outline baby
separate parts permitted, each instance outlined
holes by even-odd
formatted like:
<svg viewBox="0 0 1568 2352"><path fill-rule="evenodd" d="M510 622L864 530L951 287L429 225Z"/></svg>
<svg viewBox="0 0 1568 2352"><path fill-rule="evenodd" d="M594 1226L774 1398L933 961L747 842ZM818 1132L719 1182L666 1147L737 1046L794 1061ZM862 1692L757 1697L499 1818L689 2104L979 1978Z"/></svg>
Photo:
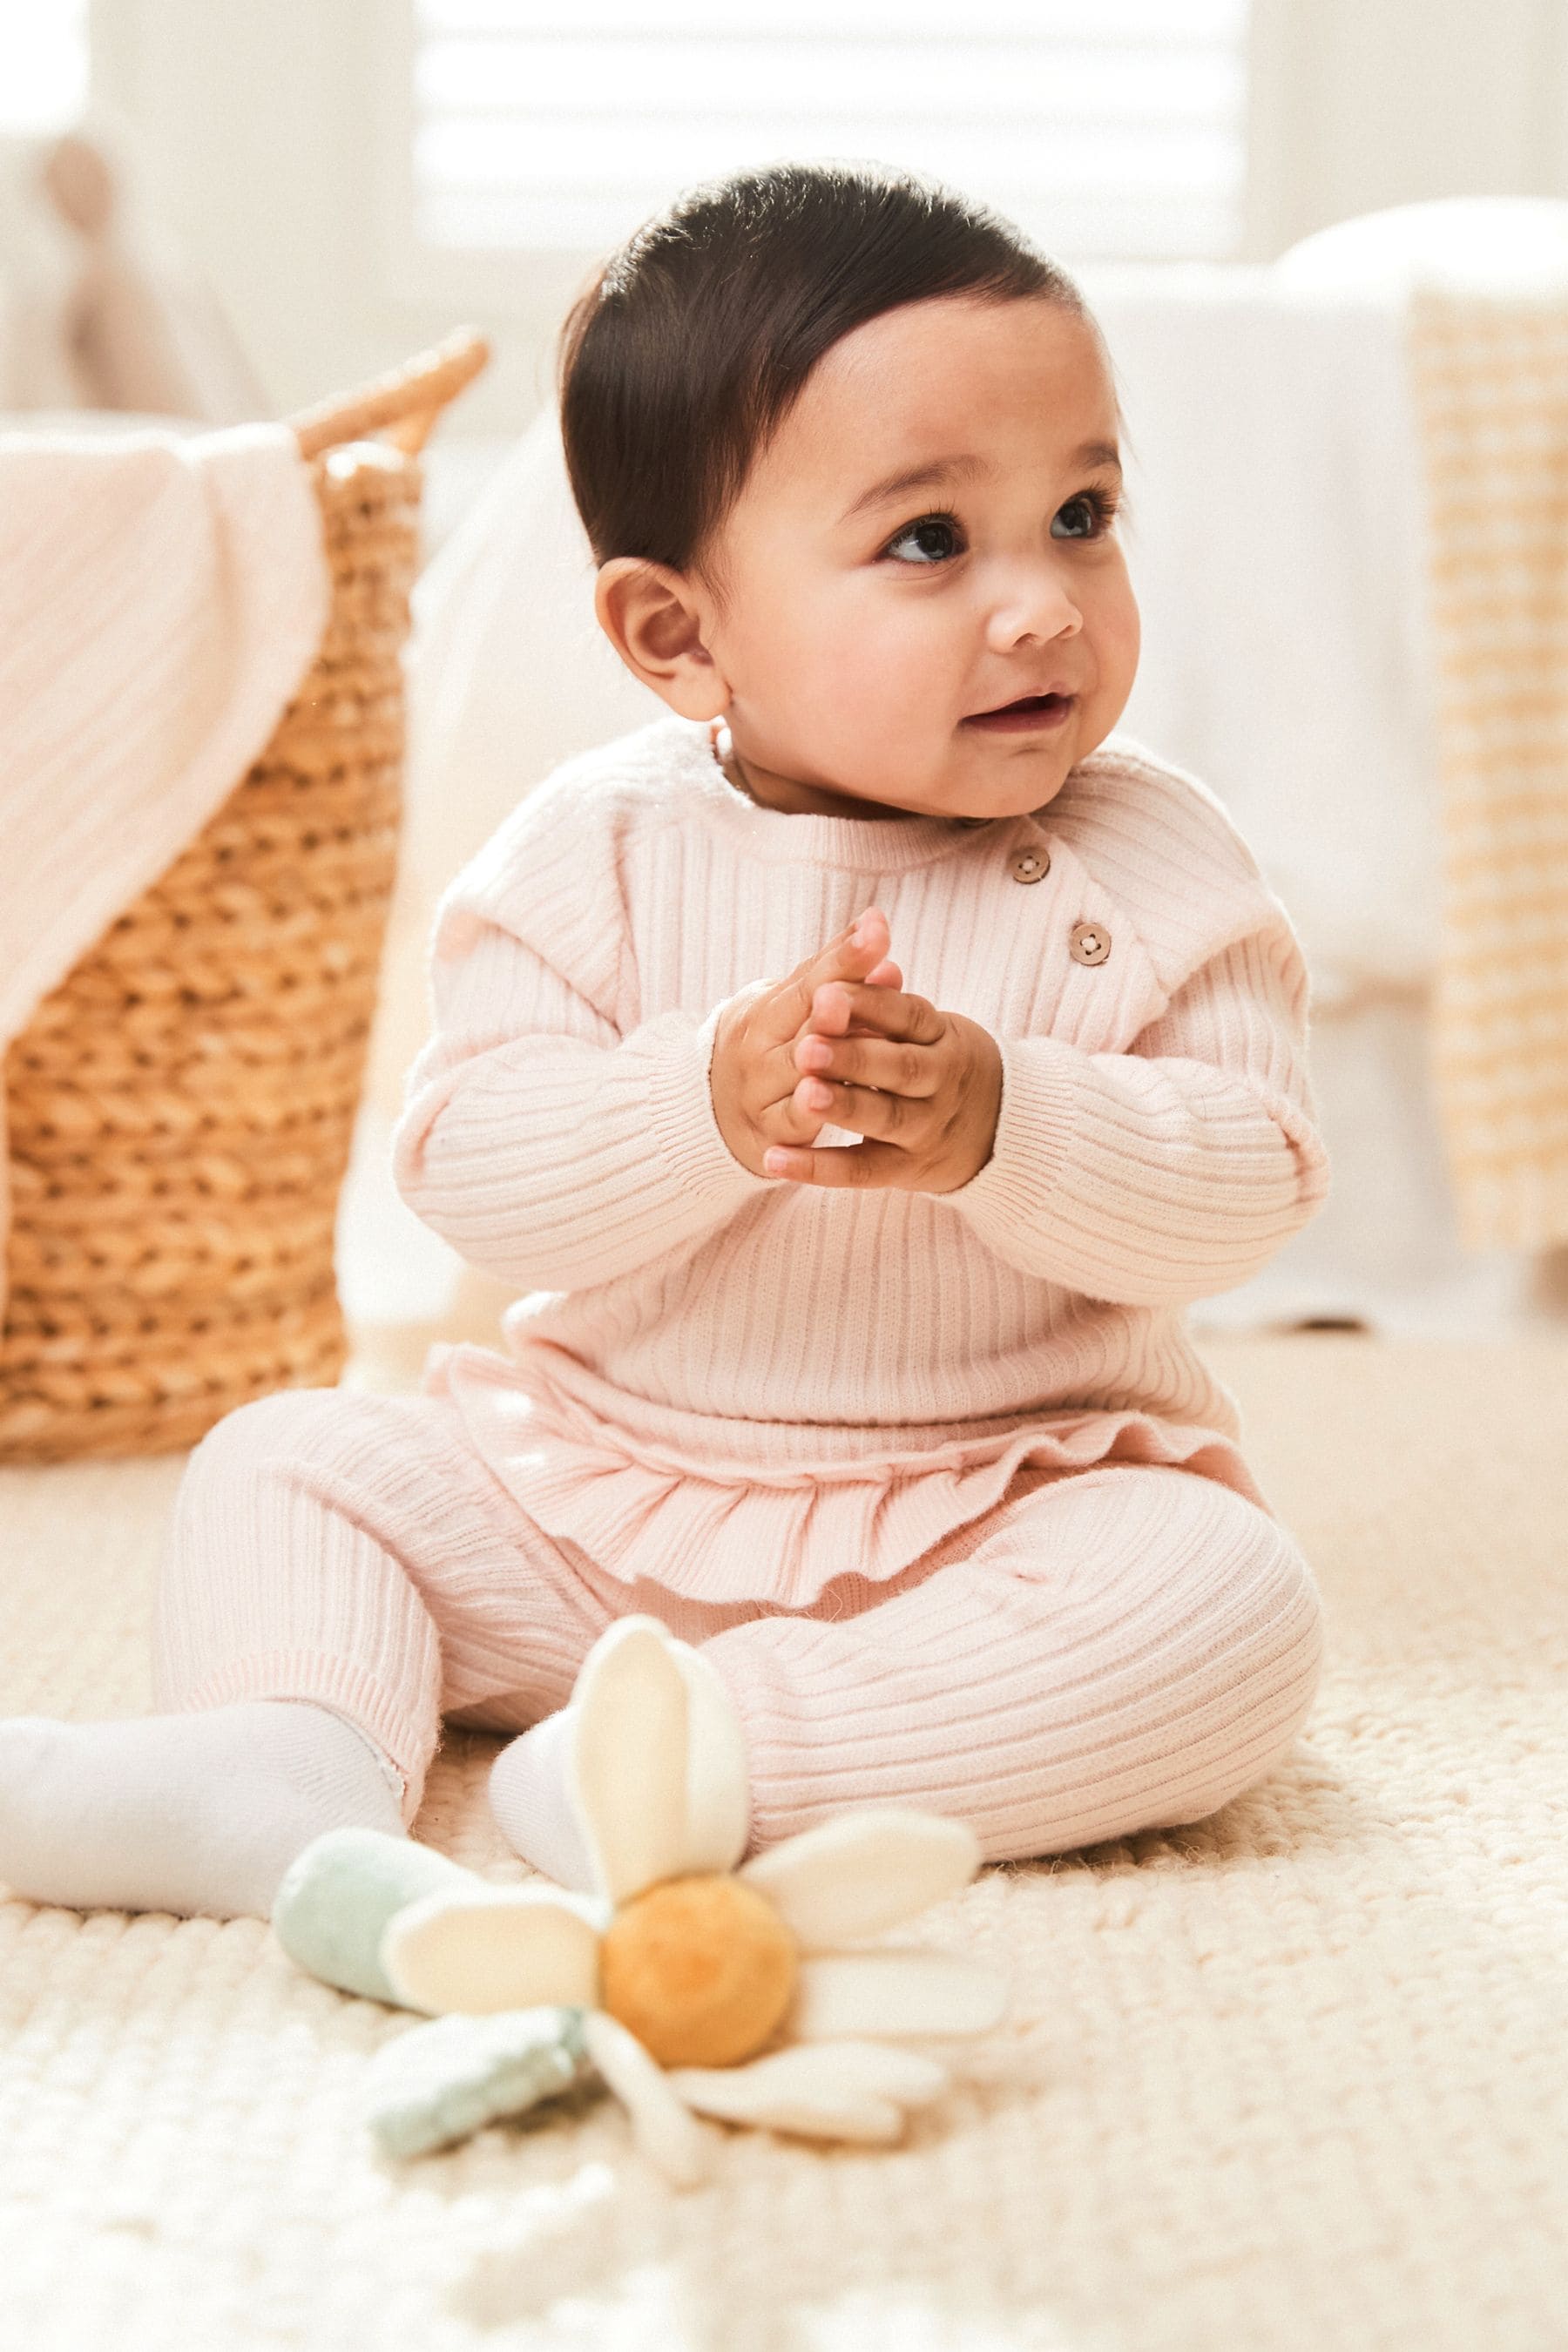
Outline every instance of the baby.
<svg viewBox="0 0 1568 2352"><path fill-rule="evenodd" d="M991 1858L1032 1857L1203 1819L1271 1770L1311 1706L1323 1650L1317 1585L1238 1452L1237 1410L1184 1334L1184 1305L1251 1276L1316 1210L1327 1183L1303 1064L1307 979L1286 915L1212 793L1114 728L1133 684L1140 625L1117 532L1120 414L1105 345L1073 281L997 216L912 175L839 164L752 172L694 190L605 265L565 323L559 383L569 478L595 560L598 623L667 712L538 783L444 894L432 938L433 1035L410 1073L392 1152L402 1197L468 1260L517 1287L500 1348L438 1346L416 1396L290 1390L233 1412L194 1450L175 1502L156 1608L154 1716L136 1722L0 1725L0 1876L16 1895L68 1906L263 1916L292 1855L333 1825L408 1830L446 1719L514 1735L494 1761L489 1800L510 1844L569 1886L588 1883L564 1777L563 1727L580 1661L616 1616L647 1611L685 1643L688 1677L743 1762L753 1850L856 1803L906 1803L967 1820Z"/></svg>

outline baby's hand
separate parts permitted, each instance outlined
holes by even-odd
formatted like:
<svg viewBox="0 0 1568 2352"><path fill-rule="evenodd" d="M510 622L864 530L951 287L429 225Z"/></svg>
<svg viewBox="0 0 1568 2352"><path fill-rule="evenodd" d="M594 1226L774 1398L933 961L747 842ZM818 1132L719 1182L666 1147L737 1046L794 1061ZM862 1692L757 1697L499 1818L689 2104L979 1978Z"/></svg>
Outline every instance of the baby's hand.
<svg viewBox="0 0 1568 2352"><path fill-rule="evenodd" d="M847 1150L769 1149L763 1172L828 1186L881 1186L940 1193L956 1190L976 1174L992 1155L1001 1102L1003 1067L1000 1047L986 1028L965 1015L941 1012L922 997L836 976L815 989L810 1024L793 1046L795 1066L814 1074L794 1097L810 1113L830 1114L833 1124L871 1139Z"/></svg>
<svg viewBox="0 0 1568 2352"><path fill-rule="evenodd" d="M867 934L863 944L857 941L853 926L781 981L726 1006L718 1023L710 1076L715 1118L730 1151L755 1175L776 1172L763 1166L763 1154L773 1145L811 1145L826 1121L824 1109L808 1106L805 1098L814 1083L794 1061L794 1046L811 1023L814 995L826 982L847 981L867 996L901 986L901 971L887 956L889 935L886 917L875 907L857 919ZM858 1151L823 1150L816 1158L858 1157Z"/></svg>

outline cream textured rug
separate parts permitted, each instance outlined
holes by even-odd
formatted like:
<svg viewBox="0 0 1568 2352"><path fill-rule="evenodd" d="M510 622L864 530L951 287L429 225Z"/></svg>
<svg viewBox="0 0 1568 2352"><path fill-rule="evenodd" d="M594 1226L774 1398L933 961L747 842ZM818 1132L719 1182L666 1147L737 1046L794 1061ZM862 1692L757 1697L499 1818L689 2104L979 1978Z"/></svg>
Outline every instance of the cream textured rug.
<svg viewBox="0 0 1568 2352"><path fill-rule="evenodd" d="M1242 1396L1259 1473L1316 1563L1331 1614L1331 1664L1315 1714L1289 1767L1206 1824L985 1874L923 1929L1013 1971L1016 2013L896 2151L861 2154L737 2132L710 2186L682 2197L643 2169L610 2100L563 2124L495 2127L453 2152L396 2168L374 2157L353 2112L366 2056L403 2020L298 1975L261 1926L0 1906L0 2343L81 2352L306 2347L316 2352L1560 2352L1568 2342L1568 1347L1546 1339L1485 1349L1313 1335L1226 1343L1210 1352ZM147 1591L184 1457L0 1474L0 1709L89 1717L144 1709ZM437 1769L420 1834L496 1875L510 1877L482 1804L489 1740L457 1735Z"/></svg>

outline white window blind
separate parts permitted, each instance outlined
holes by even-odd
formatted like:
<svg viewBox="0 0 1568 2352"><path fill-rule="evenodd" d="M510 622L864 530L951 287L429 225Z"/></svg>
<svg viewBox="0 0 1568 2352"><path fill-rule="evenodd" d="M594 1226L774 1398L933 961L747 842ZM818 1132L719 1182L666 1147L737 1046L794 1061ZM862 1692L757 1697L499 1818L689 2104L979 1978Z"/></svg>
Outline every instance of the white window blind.
<svg viewBox="0 0 1568 2352"><path fill-rule="evenodd" d="M76 120L87 101L89 88L88 0L0 0L0 133L26 134L63 130Z"/></svg>
<svg viewBox="0 0 1568 2352"><path fill-rule="evenodd" d="M999 207L1064 260L1226 258L1239 241L1244 191L1247 0L672 0L657 11L637 0L415 0L414 190L416 234L423 246L447 250L605 250L695 180L780 159L867 158L926 171Z"/></svg>

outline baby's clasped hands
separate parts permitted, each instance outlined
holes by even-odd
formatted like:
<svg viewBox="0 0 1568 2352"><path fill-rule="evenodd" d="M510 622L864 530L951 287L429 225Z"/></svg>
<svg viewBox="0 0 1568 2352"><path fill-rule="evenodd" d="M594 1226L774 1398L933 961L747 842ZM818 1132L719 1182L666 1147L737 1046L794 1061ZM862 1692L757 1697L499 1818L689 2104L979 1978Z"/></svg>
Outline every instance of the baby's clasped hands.
<svg viewBox="0 0 1568 2352"><path fill-rule="evenodd" d="M710 1078L716 1119L729 1149L752 1173L832 1186L885 1186L941 1193L958 1189L991 1157L1001 1098L1002 1060L996 1040L979 1024L902 990L900 968L888 957L889 928L881 909L871 908L853 926L778 982L746 994L726 1008L718 1025ZM809 1149L831 1114L831 1123L867 1139L855 1148Z"/></svg>

